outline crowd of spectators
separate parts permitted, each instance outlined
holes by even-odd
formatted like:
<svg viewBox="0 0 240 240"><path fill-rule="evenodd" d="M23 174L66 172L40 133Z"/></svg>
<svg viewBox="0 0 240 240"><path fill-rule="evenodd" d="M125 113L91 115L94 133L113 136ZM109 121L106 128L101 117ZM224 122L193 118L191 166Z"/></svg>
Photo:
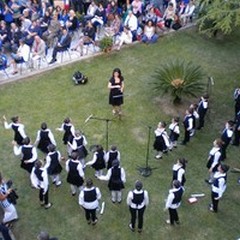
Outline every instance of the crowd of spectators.
<svg viewBox="0 0 240 240"><path fill-rule="evenodd" d="M57 52L71 49L76 51L79 47L82 56L84 45L92 44L97 45L97 42L104 36L112 37L115 48L119 50L123 44L129 44L137 40L146 43L155 43L158 37L158 33L172 28L177 30L176 23L180 27L188 22L193 14L195 7L194 0L169 0L159 1L147 0L149 1L135 0L127 3L115 0L109 1L104 0L98 1L81 1L75 0L69 1L69 4L65 2L61 5L54 5L54 1L46 0L0 0L0 45L1 55L6 54L11 57L6 64L6 67L12 66L12 74L18 73L17 64L26 62L31 67L37 66L34 62L52 54L52 58L50 64L56 63L56 56ZM67 36L66 44L60 44L66 40L64 36ZM49 49L56 50L49 54ZM77 43L71 44L74 38Z"/></svg>

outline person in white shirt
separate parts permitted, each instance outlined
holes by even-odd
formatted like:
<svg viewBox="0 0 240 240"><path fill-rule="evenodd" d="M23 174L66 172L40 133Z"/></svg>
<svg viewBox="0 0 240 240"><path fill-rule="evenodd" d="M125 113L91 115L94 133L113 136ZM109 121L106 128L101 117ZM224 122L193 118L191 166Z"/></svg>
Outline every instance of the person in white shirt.
<svg viewBox="0 0 240 240"><path fill-rule="evenodd" d="M115 202L121 203L122 199L122 189L124 188L124 184L126 181L126 177L125 170L121 167L119 165L119 161L116 159L115 159L112 164L112 168L109 169L107 173L107 175L103 176L103 175L98 177L98 179L108 181L108 187L111 192L111 199L113 203L117 203Z"/></svg>
<svg viewBox="0 0 240 240"><path fill-rule="evenodd" d="M85 217L87 221L88 225L89 224L95 225L96 224L98 220L96 216L96 211L99 206L99 201L101 198L101 193L98 187L93 186L93 182L92 179L87 179L86 184L86 185L79 195L79 205L82 206L85 211Z"/></svg>
<svg viewBox="0 0 240 240"><path fill-rule="evenodd" d="M187 5L185 9L184 14L181 15L180 18L182 25L185 26L187 22L188 19L192 16L194 11L196 7L194 1L195 0L190 0L189 4Z"/></svg>
<svg viewBox="0 0 240 240"><path fill-rule="evenodd" d="M124 26L127 26L130 30L132 34L133 38L134 41L136 38L137 31L138 27L138 20L136 16L135 16L131 10L128 13L128 15L125 20L124 22Z"/></svg>
<svg viewBox="0 0 240 240"><path fill-rule="evenodd" d="M116 46L118 51L120 50L123 44L131 44L133 41L133 36L131 30L130 31L129 27L125 26L122 33L121 33L119 37L116 41Z"/></svg>
<svg viewBox="0 0 240 240"><path fill-rule="evenodd" d="M38 160L37 160L32 170L30 177L32 185L37 189L39 189L39 195L40 205L45 207L45 209L49 209L52 205L53 204L49 202L48 191L49 193L49 185L47 172L46 168L43 167L43 165L42 161Z"/></svg>
<svg viewBox="0 0 240 240"><path fill-rule="evenodd" d="M127 204L129 207L130 212L131 216L131 220L129 226L129 227L131 231L135 231L135 224L137 217L138 219L138 232L141 233L143 228L143 219L145 210L149 203L149 199L148 192L145 190L143 190L143 185L141 181L137 180L135 183L135 189L130 191L129 192L127 198Z"/></svg>
<svg viewBox="0 0 240 240"><path fill-rule="evenodd" d="M209 179L206 179L205 181L210 184L213 182L213 178L215 173L217 170L220 163L221 157L221 151L222 145L223 143L221 139L217 139L213 142L213 146L209 153L208 160L206 167L208 168L209 174Z"/></svg>
<svg viewBox="0 0 240 240"><path fill-rule="evenodd" d="M177 161L177 163L173 165L173 169L172 167L173 172L173 176L172 181L177 180L181 183L181 186L185 186L184 185L186 181L185 174L186 165L188 161L184 158L179 158Z"/></svg>
<svg viewBox="0 0 240 240"><path fill-rule="evenodd" d="M166 220L166 223L169 224L174 225L176 222L176 224L180 224L178 215L177 210L181 204L182 197L184 190L181 184L178 180L174 180L172 184L172 188L169 191L169 193L166 202L164 211L168 210L170 219Z"/></svg>
<svg viewBox="0 0 240 240"><path fill-rule="evenodd" d="M4 225L8 225L14 220L18 219L18 215L15 207L10 201L9 203L8 196L11 192L12 191L11 188L8 188L6 183L3 178L1 172L0 174L0 206L3 208L4 214L3 220L1 221Z"/></svg>
<svg viewBox="0 0 240 240"><path fill-rule="evenodd" d="M30 55L30 48L26 43L25 45L24 39L20 39L19 42L19 47L17 51L17 53L11 53L12 60L11 60L10 64L14 65L13 66L13 71L12 73L13 75L18 73L17 66L18 63L27 62L29 61Z"/></svg>
<svg viewBox="0 0 240 240"><path fill-rule="evenodd" d="M17 146L17 143L14 141L12 142L13 146L13 150L15 155L18 156L18 155L22 155L20 167L24 169L28 172L31 173L35 163L38 157L36 148L31 144L30 143L30 139L29 137L25 137L23 141L23 145L21 146Z"/></svg>
<svg viewBox="0 0 240 240"><path fill-rule="evenodd" d="M227 185L227 171L229 170L229 166L222 164L221 163L218 167L217 171L214 175L214 180L212 184L212 188L211 195L212 202L209 206L209 210L212 212L213 212L217 213L218 209L219 200L222 198L224 192L225 192Z"/></svg>
<svg viewBox="0 0 240 240"><path fill-rule="evenodd" d="M12 121L9 125L6 118L4 114L3 118L4 124L5 129L10 129L12 128L14 132L14 141L19 145L23 145L23 139L27 137L27 136L24 129L24 125L21 123L20 118L19 116L15 116L11 118Z"/></svg>

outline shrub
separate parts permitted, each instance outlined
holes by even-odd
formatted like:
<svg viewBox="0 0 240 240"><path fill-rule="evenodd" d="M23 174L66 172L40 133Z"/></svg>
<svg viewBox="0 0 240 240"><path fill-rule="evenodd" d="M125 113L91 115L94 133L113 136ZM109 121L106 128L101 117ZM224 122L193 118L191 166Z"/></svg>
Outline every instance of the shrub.
<svg viewBox="0 0 240 240"><path fill-rule="evenodd" d="M171 94L173 98L173 103L179 103L183 96L192 96L196 97L204 91L204 84L202 81L204 74L200 66L195 66L192 62L188 62L182 61L176 60L178 61L170 62L162 66L156 70L153 77L155 81L154 82L154 90L158 92L162 92L164 94Z"/></svg>

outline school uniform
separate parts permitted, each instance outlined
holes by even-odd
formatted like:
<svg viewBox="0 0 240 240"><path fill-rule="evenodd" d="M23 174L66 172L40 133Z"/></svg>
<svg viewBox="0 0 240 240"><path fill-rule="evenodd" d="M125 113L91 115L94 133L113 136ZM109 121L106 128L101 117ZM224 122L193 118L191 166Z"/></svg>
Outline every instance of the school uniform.
<svg viewBox="0 0 240 240"><path fill-rule="evenodd" d="M185 132L184 139L182 143L183 145L187 144L190 140L190 135L193 128L194 121L193 116L192 114L189 114L185 116L183 123Z"/></svg>
<svg viewBox="0 0 240 240"><path fill-rule="evenodd" d="M86 163L86 167L88 165L93 166L91 167L95 169L95 176L97 176L98 177L102 175L102 172L105 167L106 167L105 160L105 152L103 151L96 151L93 156L93 159L91 161Z"/></svg>
<svg viewBox="0 0 240 240"><path fill-rule="evenodd" d="M222 146L221 151L222 155L221 156L221 160L225 160L226 158L226 150L228 146L231 141L233 135L233 131L232 128L228 128L226 126L222 133L221 138L221 140L225 143Z"/></svg>
<svg viewBox="0 0 240 240"><path fill-rule="evenodd" d="M106 176L100 176L99 179L109 181L108 183L108 187L111 192L112 201L113 203L118 202L119 204L122 200L122 191L121 191L124 187L124 182L125 184L126 180L125 170L119 166L115 167L113 167L109 169Z"/></svg>
<svg viewBox="0 0 240 240"><path fill-rule="evenodd" d="M57 186L61 185L61 183L59 175L61 173L62 169L62 167L60 163L61 159L61 155L59 151L55 151L53 152L49 152L47 156L46 157L46 163L45 167L47 170L47 172L52 178L53 183Z"/></svg>
<svg viewBox="0 0 240 240"><path fill-rule="evenodd" d="M39 198L41 205L45 205L45 207L49 205L49 195L48 197L49 189L49 183L48 178L47 171L44 167L40 168L33 167L30 177L32 185L36 188L39 189Z"/></svg>
<svg viewBox="0 0 240 240"><path fill-rule="evenodd" d="M72 142L73 138L74 138L75 130L74 126L70 123L63 123L60 128L57 128L57 130L62 131L64 131L64 134L62 139L64 144L67 145L68 142Z"/></svg>
<svg viewBox="0 0 240 240"><path fill-rule="evenodd" d="M72 191L72 195L75 195L76 193L76 188L79 188L80 191L84 182L84 174L83 170L82 165L79 160L68 159L66 163L66 170L68 174L67 175L67 182L70 183L71 191Z"/></svg>
<svg viewBox="0 0 240 240"><path fill-rule="evenodd" d="M219 147L213 147L209 153L208 161L207 163L207 167L208 169L212 169L212 173L215 173L216 172L218 167L220 163L221 157L221 148Z"/></svg>
<svg viewBox="0 0 240 240"><path fill-rule="evenodd" d="M131 227L134 231L135 227L135 223L137 218L138 218L138 227L139 231L141 231L143 227L143 220L144 212L147 205L148 207L149 202L149 198L148 193L146 190L140 190L134 189L134 190L129 192L127 198L127 204L129 207L130 212L131 216Z"/></svg>
<svg viewBox="0 0 240 240"><path fill-rule="evenodd" d="M23 145L23 139L27 137L25 133L24 126L23 124L19 123L13 123L13 122L9 124L5 121L4 120L4 125L5 129L10 129L12 128L14 132L14 141L16 141L18 145Z"/></svg>
<svg viewBox="0 0 240 240"><path fill-rule="evenodd" d="M6 198L2 200L0 200L0 204L4 212L4 216L2 222L4 224L12 221L18 219L18 215L15 207L12 203L8 202L10 201ZM6 183L3 182L0 186L0 195L6 195L8 189Z"/></svg>
<svg viewBox="0 0 240 240"><path fill-rule="evenodd" d="M37 132L37 137L35 143L37 143L37 148L41 150L42 152L47 154L49 151L48 152L48 147L51 143L52 144L56 146L56 142L52 133L50 129L46 129L44 130L42 129Z"/></svg>
<svg viewBox="0 0 240 240"><path fill-rule="evenodd" d="M234 93L235 107L235 116L237 116L237 115L240 110L240 89L236 88L238 89L235 89Z"/></svg>
<svg viewBox="0 0 240 240"><path fill-rule="evenodd" d="M168 209L170 218L170 224L173 225L175 223L179 224L179 219L178 215L177 210L181 204L182 196L184 191L182 187L178 187L180 188L174 188L169 190L169 193L166 202L165 208Z"/></svg>
<svg viewBox="0 0 240 240"><path fill-rule="evenodd" d="M219 199L222 198L224 192L225 192L227 185L227 174L225 173L216 172L214 175L214 180L212 184L211 199L212 197L212 208L214 212L216 212L218 211L218 207Z"/></svg>
<svg viewBox="0 0 240 240"><path fill-rule="evenodd" d="M88 152L85 146L87 145L87 141L85 137L86 136L80 135L82 136L74 137L71 144L71 142L68 142L69 146L71 147L72 151L76 151L78 154L78 158L84 166L84 159L88 154Z"/></svg>
<svg viewBox="0 0 240 240"><path fill-rule="evenodd" d="M14 149L14 154L17 156L21 154L22 156L21 160L21 164L20 167L24 169L30 173L31 173L34 166L35 160L36 162L38 155L37 157L37 152L35 147L34 146L29 144L30 145L24 145L17 147L19 146L14 146L13 151ZM25 162L26 160L27 162L27 163Z"/></svg>
<svg viewBox="0 0 240 240"><path fill-rule="evenodd" d="M94 187L94 186L90 188L84 187L84 189L80 192L79 197L79 205L80 205L84 208L85 212L85 217L89 224L90 224L92 220L92 223L95 224L97 220L96 214L96 210L99 206L99 201L101 198L101 193L98 187Z"/></svg>
<svg viewBox="0 0 240 240"><path fill-rule="evenodd" d="M186 181L185 174L185 170L182 165L181 165L177 163L175 164L174 164L172 169L173 173L173 176L172 181L174 180L178 180L181 184L183 187Z"/></svg>
<svg viewBox="0 0 240 240"><path fill-rule="evenodd" d="M171 151L173 147L177 147L177 142L180 135L180 131L179 124L177 123L171 123L169 126L170 133L169 136L170 144L169 148Z"/></svg>
<svg viewBox="0 0 240 240"><path fill-rule="evenodd" d="M207 112L208 108L208 100L202 97L199 103L198 104L197 113L198 111L199 119L199 123L197 129L200 129L204 127L205 120L205 116Z"/></svg>
<svg viewBox="0 0 240 240"><path fill-rule="evenodd" d="M118 160L120 163L120 152L118 150L112 151L114 150L111 150L106 153L106 157L107 169L109 170L112 166L112 164L114 160Z"/></svg>
<svg viewBox="0 0 240 240"><path fill-rule="evenodd" d="M154 131L155 135L155 140L153 145L154 149L158 152L158 156L157 154L156 158L162 158L162 154L167 152L168 151L169 143L169 138L167 133L165 129L166 128L159 129L161 128L158 128Z"/></svg>

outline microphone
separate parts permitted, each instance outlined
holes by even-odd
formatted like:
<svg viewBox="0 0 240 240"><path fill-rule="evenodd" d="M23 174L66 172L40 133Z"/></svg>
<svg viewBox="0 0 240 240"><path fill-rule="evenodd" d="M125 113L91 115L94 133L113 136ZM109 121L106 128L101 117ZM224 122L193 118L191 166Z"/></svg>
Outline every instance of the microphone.
<svg viewBox="0 0 240 240"><path fill-rule="evenodd" d="M91 114L85 121L84 123L87 123L93 116L93 114Z"/></svg>

